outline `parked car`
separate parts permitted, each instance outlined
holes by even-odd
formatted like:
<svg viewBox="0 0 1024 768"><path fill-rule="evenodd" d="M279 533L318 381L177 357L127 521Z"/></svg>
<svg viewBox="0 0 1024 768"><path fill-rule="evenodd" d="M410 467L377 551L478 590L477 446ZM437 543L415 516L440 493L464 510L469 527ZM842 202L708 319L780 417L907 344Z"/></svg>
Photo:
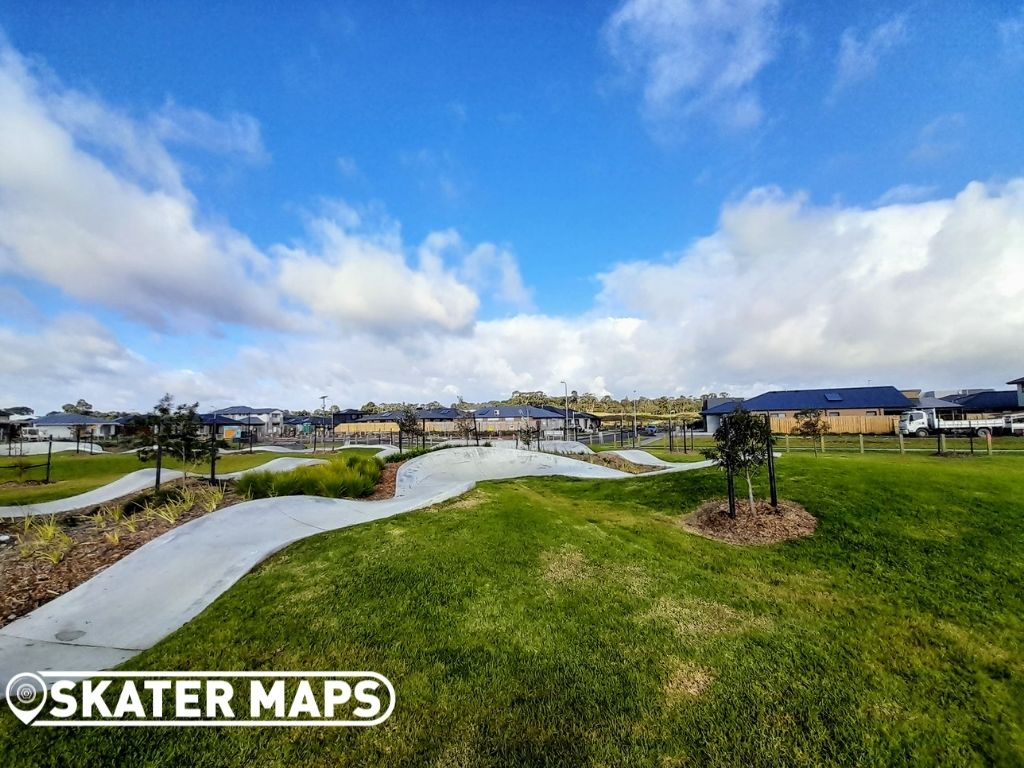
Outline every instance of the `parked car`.
<svg viewBox="0 0 1024 768"><path fill-rule="evenodd" d="M648 425L642 428L641 433L648 436L653 436L657 435L658 431L657 427L653 425Z"/></svg>

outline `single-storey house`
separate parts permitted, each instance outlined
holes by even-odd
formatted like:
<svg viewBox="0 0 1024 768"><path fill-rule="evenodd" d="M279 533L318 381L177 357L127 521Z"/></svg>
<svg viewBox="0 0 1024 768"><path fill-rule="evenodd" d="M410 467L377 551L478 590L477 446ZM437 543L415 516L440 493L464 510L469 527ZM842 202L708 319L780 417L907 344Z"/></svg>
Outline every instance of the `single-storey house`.
<svg viewBox="0 0 1024 768"><path fill-rule="evenodd" d="M540 429L544 432L563 430L564 414L547 408L527 405L517 406L499 405L501 406L484 406L474 413L480 432L510 433L523 428Z"/></svg>
<svg viewBox="0 0 1024 768"><path fill-rule="evenodd" d="M568 410L568 428L571 435L577 432L590 432L599 429L601 424L601 420L598 416L569 407ZM564 428L565 420L566 408L555 406L546 405L541 408L555 413L560 421L560 428Z"/></svg>
<svg viewBox="0 0 1024 768"><path fill-rule="evenodd" d="M399 423L405 414L400 409L378 413L366 414L352 421L339 423L334 428L335 433L342 434L397 432ZM428 432L451 433L456 432L456 421L466 414L454 408L434 408L432 409L413 409L418 421Z"/></svg>
<svg viewBox="0 0 1024 768"><path fill-rule="evenodd" d="M55 413L33 419L32 425L36 430L37 436L41 439L66 440L74 440L77 432L80 438L86 438L90 436L94 439L103 439L115 437L122 426L117 421L99 417L73 413Z"/></svg>
<svg viewBox="0 0 1024 768"><path fill-rule="evenodd" d="M914 403L893 386L870 386L843 388L770 391L742 401L728 401L701 411L707 422L708 431L716 431L722 418L741 406L750 412L769 414L774 432L789 433L795 425L794 415L799 411L811 409L822 410L828 418L833 432L891 433L899 414L914 407Z"/></svg>
<svg viewBox="0 0 1024 768"><path fill-rule="evenodd" d="M1018 389L1001 391L990 390L961 395L955 395L945 398L959 404L962 409L966 418L977 417L1024 410L1024 405L1021 401L1021 386L1016 380L1010 384L1017 384Z"/></svg>

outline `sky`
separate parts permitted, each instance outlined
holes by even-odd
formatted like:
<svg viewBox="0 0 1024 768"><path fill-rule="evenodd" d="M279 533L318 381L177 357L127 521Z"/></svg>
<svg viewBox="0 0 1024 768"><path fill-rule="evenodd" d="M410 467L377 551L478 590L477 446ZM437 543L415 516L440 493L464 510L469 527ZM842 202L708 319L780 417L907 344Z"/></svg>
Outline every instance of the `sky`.
<svg viewBox="0 0 1024 768"><path fill-rule="evenodd" d="M756 394L767 389L878 384L927 389L997 387L1024 374L1024 20L1021 2L818 3L781 0L630 0L574 3L4 3L0 12L0 406L27 405L42 413L83 397L101 410L149 409L164 392L211 408L239 404L297 409L378 402L481 401L537 389L614 395Z"/></svg>

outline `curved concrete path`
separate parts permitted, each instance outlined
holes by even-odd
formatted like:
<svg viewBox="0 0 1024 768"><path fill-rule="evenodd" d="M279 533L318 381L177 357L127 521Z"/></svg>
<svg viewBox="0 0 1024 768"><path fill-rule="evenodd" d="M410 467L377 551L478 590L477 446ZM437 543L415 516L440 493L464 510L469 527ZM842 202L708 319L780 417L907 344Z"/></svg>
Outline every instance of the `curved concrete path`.
<svg viewBox="0 0 1024 768"><path fill-rule="evenodd" d="M22 443L14 443L9 446L5 443L0 443L0 457L6 458L8 457L44 455L49 451L49 441L34 441ZM103 448L95 444L90 444L82 441L79 445L79 452L89 454L102 454L106 453ZM75 442L53 441L52 453L75 451Z"/></svg>
<svg viewBox="0 0 1024 768"><path fill-rule="evenodd" d="M11 677L21 672L54 669L100 670L113 666L148 648L192 619L254 566L279 549L314 534L376 520L435 504L470 490L478 481L528 476L558 475L588 478L621 479L638 476L556 455L511 449L466 447L448 449L409 460L398 472L395 498L376 501L358 501L302 496L261 499L235 505L195 519L151 541L81 585L0 630L0 691ZM709 464L686 463L666 469L670 472L693 470Z"/></svg>

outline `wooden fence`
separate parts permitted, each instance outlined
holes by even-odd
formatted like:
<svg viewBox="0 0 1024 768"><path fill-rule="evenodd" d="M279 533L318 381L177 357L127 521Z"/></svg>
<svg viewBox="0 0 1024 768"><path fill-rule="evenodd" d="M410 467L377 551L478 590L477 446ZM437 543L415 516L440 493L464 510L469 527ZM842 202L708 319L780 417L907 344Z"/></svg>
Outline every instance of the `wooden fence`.
<svg viewBox="0 0 1024 768"><path fill-rule="evenodd" d="M834 434L893 434L897 431L899 416L830 416L825 418L829 424L830 432ZM772 430L777 434L791 434L797 425L797 420L792 417L771 417Z"/></svg>

